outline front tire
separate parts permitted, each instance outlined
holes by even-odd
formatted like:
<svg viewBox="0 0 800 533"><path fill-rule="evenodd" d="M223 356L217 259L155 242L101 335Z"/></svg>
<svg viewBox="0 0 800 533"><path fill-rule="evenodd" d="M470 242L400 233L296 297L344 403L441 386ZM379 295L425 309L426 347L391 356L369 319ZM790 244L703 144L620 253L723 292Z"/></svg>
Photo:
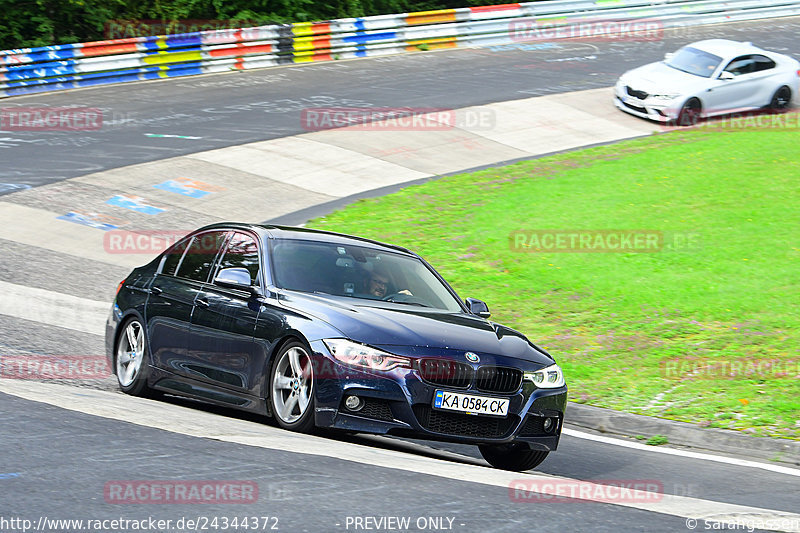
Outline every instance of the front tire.
<svg viewBox="0 0 800 533"><path fill-rule="evenodd" d="M148 396L151 391L147 385L148 366L147 355L147 341L144 327L138 319L132 318L124 323L118 336L115 349L115 372L120 389L127 394L135 396Z"/></svg>
<svg viewBox="0 0 800 533"><path fill-rule="evenodd" d="M314 430L315 426L314 416L315 406L314 395L315 389L313 364L308 347L299 341L291 341L283 346L275 357L270 374L271 393L270 400L273 414L278 424L285 429L303 433L308 433Z"/></svg>
<svg viewBox="0 0 800 533"><path fill-rule="evenodd" d="M702 110L701 102L696 98L690 98L682 107L678 115L676 122L677 126L695 126L699 121Z"/></svg>
<svg viewBox="0 0 800 533"><path fill-rule="evenodd" d="M495 445L479 445L479 451L486 461L493 467L503 470L522 472L534 468L546 459L549 453L548 451L543 451L531 450L527 443L512 443L511 444Z"/></svg>

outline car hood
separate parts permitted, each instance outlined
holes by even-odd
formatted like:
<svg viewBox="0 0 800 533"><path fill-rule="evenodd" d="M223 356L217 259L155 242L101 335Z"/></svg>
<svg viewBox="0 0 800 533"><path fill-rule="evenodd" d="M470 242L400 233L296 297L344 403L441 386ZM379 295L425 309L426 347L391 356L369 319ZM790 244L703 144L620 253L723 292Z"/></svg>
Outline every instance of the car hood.
<svg viewBox="0 0 800 533"><path fill-rule="evenodd" d="M284 306L326 322L341 332L343 336L355 341L377 347L382 347L394 353L409 355L431 353L436 349L451 351L470 351L480 354L489 354L528 360L545 365L554 361L545 351L537 347L522 334L512 329L466 313L452 313L440 311L428 311L416 306L406 306L385 302L292 293L287 293L280 298ZM413 350L408 347L419 347L425 349Z"/></svg>
<svg viewBox="0 0 800 533"><path fill-rule="evenodd" d="M712 80L684 72L668 66L662 61L642 66L625 73L621 78L621 82L637 90L641 90L651 94L689 94L694 93L709 85Z"/></svg>

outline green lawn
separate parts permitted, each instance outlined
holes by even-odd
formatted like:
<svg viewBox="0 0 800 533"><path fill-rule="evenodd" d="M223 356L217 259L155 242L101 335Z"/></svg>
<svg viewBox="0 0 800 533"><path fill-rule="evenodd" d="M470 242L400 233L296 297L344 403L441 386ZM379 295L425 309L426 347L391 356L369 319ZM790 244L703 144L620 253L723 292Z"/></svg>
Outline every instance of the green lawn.
<svg viewBox="0 0 800 533"><path fill-rule="evenodd" d="M800 357L797 333L800 329L800 132L790 130L710 132L701 130L675 132L436 180L378 199L360 201L327 217L310 221L309 226L370 237L411 248L430 261L463 297L471 296L487 300L495 320L525 332L533 341L547 348L565 369L572 401L759 434L800 439ZM662 233L665 245L656 253L543 253L514 247L512 231L553 229L594 231L631 229Z"/></svg>

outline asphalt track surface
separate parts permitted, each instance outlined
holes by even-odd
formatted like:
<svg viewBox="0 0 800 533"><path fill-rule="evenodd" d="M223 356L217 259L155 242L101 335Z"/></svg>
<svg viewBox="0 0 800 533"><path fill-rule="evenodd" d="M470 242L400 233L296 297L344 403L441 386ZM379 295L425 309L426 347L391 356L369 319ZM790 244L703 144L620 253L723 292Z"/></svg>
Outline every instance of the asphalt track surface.
<svg viewBox="0 0 800 533"><path fill-rule="evenodd" d="M435 474L357 463L336 456L312 455L191 436L73 411L0 393L0 518L76 518L81 519L264 516L277 517L280 531L356 531L348 517L406 516L411 518L446 517L442 525L457 531L689 531L684 517L605 503L579 501L539 503L513 501L508 489ZM1 106L82 106L103 108L105 127L99 132L0 132L0 183L36 186L107 169L204 150L304 133L299 115L304 107L460 107L612 85L622 71L655 59L689 41L723 36L752 42L797 56L797 18L667 32L664 41L645 43L551 43L429 53L126 85L10 99ZM588 480L657 480L666 494L786 512L800 510L797 476L614 446L565 435L558 450L536 470L541 474ZM37 257L38 249L3 240L0 280L19 283L35 278L37 287L104 301L126 270L51 252ZM245 479L259 483L259 502L249 505L118 505L104 502L103 487L110 479ZM0 350L6 354L102 354L102 338L0 314ZM483 465L475 447L340 436L329 442L401 451L410 457L431 458L467 465ZM251 417L172 400L192 418L196 412L261 424ZM113 391L113 380L73 384L90 390ZM86 286L69 272L92 272L96 285ZM697 530L719 529L714 523L699 522ZM20 531L0 521L0 531ZM152 135L176 135L196 138L158 137Z"/></svg>

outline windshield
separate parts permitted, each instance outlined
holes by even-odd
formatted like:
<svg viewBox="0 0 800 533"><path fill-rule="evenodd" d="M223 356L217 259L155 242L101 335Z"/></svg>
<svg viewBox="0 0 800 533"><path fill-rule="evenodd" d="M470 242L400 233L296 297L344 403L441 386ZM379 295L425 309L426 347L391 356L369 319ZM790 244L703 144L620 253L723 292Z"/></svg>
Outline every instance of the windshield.
<svg viewBox="0 0 800 533"><path fill-rule="evenodd" d="M389 301L404 305L458 312L463 311L458 301L430 270L419 259L401 254L354 245L298 240L281 239L274 242L271 253L275 284L284 289L377 301Z"/></svg>
<svg viewBox="0 0 800 533"><path fill-rule="evenodd" d="M692 47L684 47L676 52L672 57L665 61L668 66L691 74L707 78L711 77L721 61L721 58L717 56Z"/></svg>

